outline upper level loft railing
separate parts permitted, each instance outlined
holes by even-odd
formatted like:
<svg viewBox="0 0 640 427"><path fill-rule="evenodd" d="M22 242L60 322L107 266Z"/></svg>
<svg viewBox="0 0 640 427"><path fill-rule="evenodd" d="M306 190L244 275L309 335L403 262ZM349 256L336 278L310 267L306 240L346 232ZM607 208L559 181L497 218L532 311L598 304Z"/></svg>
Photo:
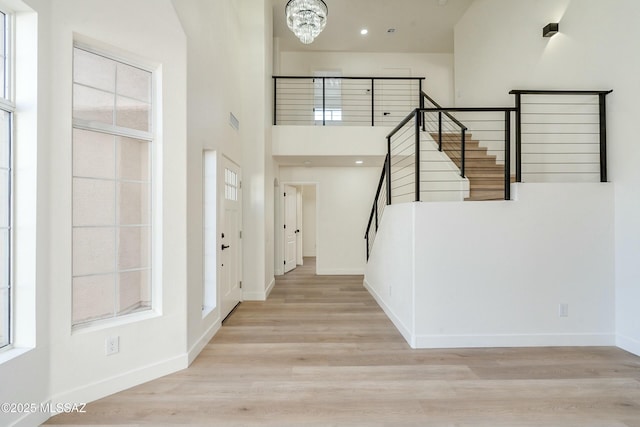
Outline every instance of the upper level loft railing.
<svg viewBox="0 0 640 427"><path fill-rule="evenodd" d="M420 106L420 102L424 77L343 77L321 76L312 77L306 76L273 76L274 87L273 108L273 125L340 126L346 125L367 126L394 126L413 110Z"/></svg>
<svg viewBox="0 0 640 427"><path fill-rule="evenodd" d="M493 108L443 108L423 92L420 102L421 108L416 109L397 125L387 138L388 152L382 171L365 234L368 259L381 221L385 204L417 201L482 200L510 200L510 183L518 182L607 182L606 96L613 91L572 91L514 90L515 107Z"/></svg>

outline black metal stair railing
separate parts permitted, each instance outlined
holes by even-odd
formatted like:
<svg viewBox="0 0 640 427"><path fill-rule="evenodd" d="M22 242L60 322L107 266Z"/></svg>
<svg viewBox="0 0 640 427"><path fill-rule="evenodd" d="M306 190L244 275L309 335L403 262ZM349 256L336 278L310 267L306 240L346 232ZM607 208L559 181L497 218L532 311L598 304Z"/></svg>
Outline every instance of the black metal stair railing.
<svg viewBox="0 0 640 427"><path fill-rule="evenodd" d="M514 108L444 108L435 106L428 108L417 108L395 127L387 136L387 153L365 233L367 244L367 260L370 255L374 239L379 227L380 219L384 206L379 206L382 199L387 204L419 201L438 200L510 200L511 168L511 125ZM478 153L488 149L479 148L479 141L472 141L475 145L465 144L467 126L462 124L452 113L466 114L471 122L477 122L485 127L500 127L502 158L502 164L497 164L494 156L492 170L483 164L485 159L479 158ZM475 173L480 181L494 180L489 189L481 187L489 184L480 184L480 189L474 189L468 176ZM459 136L459 146L452 152L447 148L456 145L451 143L451 132ZM437 119L438 127L432 128L433 120L429 118ZM488 119L476 118L488 114L493 115ZM437 141L431 134L433 133L437 134Z"/></svg>
<svg viewBox="0 0 640 427"><path fill-rule="evenodd" d="M387 152L365 235L368 260L373 247L373 241L380 225L382 213L386 204L433 200L432 194L438 194L436 200L442 200L443 195L459 193L457 200L511 200L510 186L512 182L607 182L607 134L606 97L611 91L514 90L515 107L443 108L421 91L420 106L402 120L387 137ZM451 168L456 170L456 179L451 178ZM456 189L455 185L462 183L469 186Z"/></svg>
<svg viewBox="0 0 640 427"><path fill-rule="evenodd" d="M515 109L511 107L457 108L433 108L417 109L403 120L387 137L388 153L390 160L390 169L388 185L392 203L415 201L489 200L510 200L511 165L512 115ZM470 126L486 136L487 147L482 146L478 140L473 140L467 132ZM455 121L455 126L445 129L443 117ZM461 123L452 113L465 114L465 125Z"/></svg>

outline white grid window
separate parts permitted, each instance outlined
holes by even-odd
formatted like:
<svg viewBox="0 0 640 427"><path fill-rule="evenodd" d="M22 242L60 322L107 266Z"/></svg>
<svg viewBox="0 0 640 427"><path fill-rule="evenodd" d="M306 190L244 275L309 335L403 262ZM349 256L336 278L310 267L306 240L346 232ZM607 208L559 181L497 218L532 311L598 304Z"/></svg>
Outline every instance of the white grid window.
<svg viewBox="0 0 640 427"><path fill-rule="evenodd" d="M151 243L152 139L151 114L152 73L77 45L74 49L73 84L73 266L73 285L72 321L74 325L121 316L151 308Z"/></svg>
<svg viewBox="0 0 640 427"><path fill-rule="evenodd" d="M239 184L238 177L237 173L229 169L225 168L225 197L227 200L236 201L238 200L238 192Z"/></svg>
<svg viewBox="0 0 640 427"><path fill-rule="evenodd" d="M12 67L9 45L11 16L0 11L0 132L0 348L7 346L11 343L11 325L12 317L11 313L12 283L11 267L12 263L12 184L13 174L12 169L13 133L12 126L15 107L10 91L11 83L9 71Z"/></svg>
<svg viewBox="0 0 640 427"><path fill-rule="evenodd" d="M323 122L323 110L324 112L324 121L342 121L342 81L340 72L316 71L314 81L314 119L318 122Z"/></svg>

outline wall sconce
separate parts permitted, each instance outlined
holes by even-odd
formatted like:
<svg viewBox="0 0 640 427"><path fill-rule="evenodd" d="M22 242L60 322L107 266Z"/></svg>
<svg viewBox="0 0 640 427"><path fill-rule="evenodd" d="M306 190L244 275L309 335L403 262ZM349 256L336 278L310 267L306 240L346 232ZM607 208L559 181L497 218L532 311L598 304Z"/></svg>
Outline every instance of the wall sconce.
<svg viewBox="0 0 640 427"><path fill-rule="evenodd" d="M559 30L559 24L557 23L550 23L544 27L543 30L543 37L551 37L556 34Z"/></svg>

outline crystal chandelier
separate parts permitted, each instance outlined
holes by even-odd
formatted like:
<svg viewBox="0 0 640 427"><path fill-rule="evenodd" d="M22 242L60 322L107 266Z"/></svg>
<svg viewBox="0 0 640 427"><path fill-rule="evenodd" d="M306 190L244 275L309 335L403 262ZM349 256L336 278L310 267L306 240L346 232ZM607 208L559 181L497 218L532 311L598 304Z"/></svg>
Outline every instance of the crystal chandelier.
<svg viewBox="0 0 640 427"><path fill-rule="evenodd" d="M285 9L288 27L298 37L302 43L307 44L312 43L325 27L328 11L327 6L323 0L289 0Z"/></svg>

